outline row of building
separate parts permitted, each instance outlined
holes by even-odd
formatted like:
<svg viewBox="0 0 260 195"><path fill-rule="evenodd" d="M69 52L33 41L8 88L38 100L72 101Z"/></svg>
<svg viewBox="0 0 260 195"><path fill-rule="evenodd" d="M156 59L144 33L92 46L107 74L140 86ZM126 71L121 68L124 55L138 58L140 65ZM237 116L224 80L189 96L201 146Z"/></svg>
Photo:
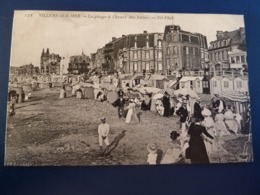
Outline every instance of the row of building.
<svg viewBox="0 0 260 195"><path fill-rule="evenodd" d="M215 75L219 72L234 70L237 71L246 70L247 68L245 41L245 28L240 28L230 32L217 31L216 40L210 43L208 48L207 37L199 33L193 33L182 30L180 26L176 25L166 25L163 33L149 33L146 31L136 34L123 35L119 38L113 37L111 41L107 43L89 56L82 52L82 54L68 57L62 57L58 54L50 53L49 49L42 51L39 73L44 74L79 74L86 73L90 70L98 72L102 71L113 72L119 72L128 74L143 73L141 74L151 73L169 75L179 72L193 72L205 70L207 74ZM30 74L27 72L21 71L21 74Z"/></svg>

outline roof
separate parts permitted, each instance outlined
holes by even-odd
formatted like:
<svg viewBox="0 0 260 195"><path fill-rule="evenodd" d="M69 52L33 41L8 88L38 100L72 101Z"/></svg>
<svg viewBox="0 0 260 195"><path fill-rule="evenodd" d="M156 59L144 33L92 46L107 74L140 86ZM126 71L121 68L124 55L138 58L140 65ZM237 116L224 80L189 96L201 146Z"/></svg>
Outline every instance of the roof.
<svg viewBox="0 0 260 195"><path fill-rule="evenodd" d="M137 76L133 79L138 80L144 79L144 76L138 75L140 76Z"/></svg>
<svg viewBox="0 0 260 195"><path fill-rule="evenodd" d="M177 76L171 75L166 77L170 80L175 80L177 78L175 77Z"/></svg>
<svg viewBox="0 0 260 195"><path fill-rule="evenodd" d="M123 80L131 80L133 76L131 75L127 76L125 76L125 77L121 79Z"/></svg>
<svg viewBox="0 0 260 195"><path fill-rule="evenodd" d="M236 78L235 77L235 81L237 79L246 80L247 82L248 78L247 76L241 76Z"/></svg>
<svg viewBox="0 0 260 195"><path fill-rule="evenodd" d="M166 76L162 75L152 75L150 79L148 80L169 80Z"/></svg>
<svg viewBox="0 0 260 195"><path fill-rule="evenodd" d="M231 81L232 81L236 78L229 76L225 77L222 78L224 79L225 78Z"/></svg>
<svg viewBox="0 0 260 195"><path fill-rule="evenodd" d="M222 80L223 77L219 76L215 76L211 78L211 80L215 79L218 80Z"/></svg>
<svg viewBox="0 0 260 195"><path fill-rule="evenodd" d="M238 92L232 91L228 91L230 92L221 92L217 93L219 96L230 100L232 101L241 102L248 102L248 98L245 94Z"/></svg>
<svg viewBox="0 0 260 195"><path fill-rule="evenodd" d="M196 77L188 76L184 76L186 77L182 77L180 80L180 82L194 81L194 80L198 79L202 80L204 78L202 77Z"/></svg>

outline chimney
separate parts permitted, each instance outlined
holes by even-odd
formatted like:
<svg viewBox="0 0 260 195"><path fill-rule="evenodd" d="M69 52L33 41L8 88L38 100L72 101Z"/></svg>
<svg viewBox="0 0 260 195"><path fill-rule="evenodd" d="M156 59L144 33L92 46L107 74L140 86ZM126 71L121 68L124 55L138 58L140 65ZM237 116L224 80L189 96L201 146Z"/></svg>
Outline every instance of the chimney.
<svg viewBox="0 0 260 195"><path fill-rule="evenodd" d="M224 32L222 31L217 31L217 36L216 34L217 40L220 38L224 37Z"/></svg>
<svg viewBox="0 0 260 195"><path fill-rule="evenodd" d="M116 39L116 37L112 37L112 41L115 41Z"/></svg>
<svg viewBox="0 0 260 195"><path fill-rule="evenodd" d="M122 37L125 37L125 35L122 35Z"/></svg>
<svg viewBox="0 0 260 195"><path fill-rule="evenodd" d="M142 32L145 34L149 33L145 30Z"/></svg>

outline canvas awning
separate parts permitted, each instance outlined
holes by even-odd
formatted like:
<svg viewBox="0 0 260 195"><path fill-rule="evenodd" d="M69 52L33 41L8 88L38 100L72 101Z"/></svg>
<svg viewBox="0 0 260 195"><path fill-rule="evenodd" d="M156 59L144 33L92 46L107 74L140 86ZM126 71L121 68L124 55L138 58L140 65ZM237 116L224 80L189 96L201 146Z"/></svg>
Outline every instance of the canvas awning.
<svg viewBox="0 0 260 195"><path fill-rule="evenodd" d="M248 102L248 96L244 93L243 93L232 91L228 92L221 92L215 93L221 97L226 98L232 101L243 102Z"/></svg>

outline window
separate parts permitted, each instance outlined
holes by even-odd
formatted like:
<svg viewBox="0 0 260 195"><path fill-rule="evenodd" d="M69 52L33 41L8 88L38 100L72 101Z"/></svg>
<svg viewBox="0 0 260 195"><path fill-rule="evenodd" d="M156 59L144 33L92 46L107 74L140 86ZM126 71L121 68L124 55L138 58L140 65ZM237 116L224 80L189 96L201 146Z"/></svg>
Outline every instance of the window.
<svg viewBox="0 0 260 195"><path fill-rule="evenodd" d="M134 63L134 71L137 71L137 63Z"/></svg>
<svg viewBox="0 0 260 195"><path fill-rule="evenodd" d="M173 50L174 54L178 54L178 49L175 45L173 48Z"/></svg>
<svg viewBox="0 0 260 195"><path fill-rule="evenodd" d="M217 81L214 81L213 84L214 88L218 87L217 86Z"/></svg>
<svg viewBox="0 0 260 195"><path fill-rule="evenodd" d="M146 65L146 70L149 70L150 69L149 64L148 62Z"/></svg>
<svg viewBox="0 0 260 195"><path fill-rule="evenodd" d="M195 48L192 48L193 55L195 55Z"/></svg>
<svg viewBox="0 0 260 195"><path fill-rule="evenodd" d="M173 40L174 42L178 41L178 36L177 35L173 35Z"/></svg>
<svg viewBox="0 0 260 195"><path fill-rule="evenodd" d="M136 59L137 59L137 52L135 50L133 53L133 58Z"/></svg>
<svg viewBox="0 0 260 195"><path fill-rule="evenodd" d="M161 42L162 44L161 40L158 40L158 47L161 47L162 46Z"/></svg>
<svg viewBox="0 0 260 195"><path fill-rule="evenodd" d="M236 56L236 63L240 63L240 56Z"/></svg>
<svg viewBox="0 0 260 195"><path fill-rule="evenodd" d="M161 71L162 69L162 63L160 61L158 64L158 70Z"/></svg>
<svg viewBox="0 0 260 195"><path fill-rule="evenodd" d="M235 58L233 57L231 57L231 63L235 63Z"/></svg>
<svg viewBox="0 0 260 195"><path fill-rule="evenodd" d="M170 49L171 48L167 47L167 54L170 54Z"/></svg>
<svg viewBox="0 0 260 195"><path fill-rule="evenodd" d="M237 84L237 88L242 88L242 81L238 81L236 82Z"/></svg>
<svg viewBox="0 0 260 195"><path fill-rule="evenodd" d="M189 54L189 48L187 47L185 47L186 51L186 54Z"/></svg>
<svg viewBox="0 0 260 195"><path fill-rule="evenodd" d="M203 88L210 88L208 86L208 82L207 81L203 81Z"/></svg>
<svg viewBox="0 0 260 195"><path fill-rule="evenodd" d="M149 58L149 51L146 51L145 54L145 58Z"/></svg>
<svg viewBox="0 0 260 195"><path fill-rule="evenodd" d="M162 52L160 51L158 51L158 58L161 59L162 57Z"/></svg>
<svg viewBox="0 0 260 195"><path fill-rule="evenodd" d="M229 86L229 82L228 81L224 81L223 84L224 84L224 88L228 88Z"/></svg>
<svg viewBox="0 0 260 195"><path fill-rule="evenodd" d="M200 82L201 81L197 80L197 88L200 88Z"/></svg>
<svg viewBox="0 0 260 195"><path fill-rule="evenodd" d="M241 63L245 63L245 56L241 56Z"/></svg>

